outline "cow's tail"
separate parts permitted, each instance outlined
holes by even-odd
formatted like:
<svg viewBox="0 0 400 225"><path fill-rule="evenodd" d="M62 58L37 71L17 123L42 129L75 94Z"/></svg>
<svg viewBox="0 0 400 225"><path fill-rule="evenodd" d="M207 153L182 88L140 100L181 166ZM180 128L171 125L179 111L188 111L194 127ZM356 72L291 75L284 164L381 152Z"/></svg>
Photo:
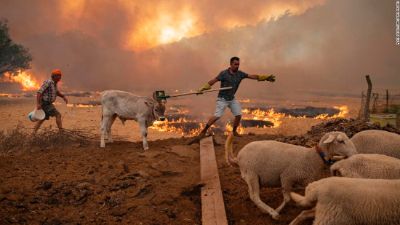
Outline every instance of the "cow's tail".
<svg viewBox="0 0 400 225"><path fill-rule="evenodd" d="M227 164L231 166L233 165L237 166L238 165L238 161L236 157L234 156L233 151L233 133L230 133L227 138L225 144L225 159Z"/></svg>

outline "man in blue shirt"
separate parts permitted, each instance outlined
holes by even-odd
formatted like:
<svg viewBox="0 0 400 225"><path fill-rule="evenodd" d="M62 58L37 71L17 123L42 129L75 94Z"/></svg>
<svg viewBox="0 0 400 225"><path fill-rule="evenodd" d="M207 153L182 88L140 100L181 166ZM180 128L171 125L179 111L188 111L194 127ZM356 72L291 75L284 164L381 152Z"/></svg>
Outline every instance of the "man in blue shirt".
<svg viewBox="0 0 400 225"><path fill-rule="evenodd" d="M275 82L275 75L250 75L239 70L240 63L240 59L237 57L232 57L230 60L230 66L228 69L221 71L219 75L215 78L211 80L199 89L200 94L203 91L211 89L212 85L219 81L221 82L221 88L226 87L232 87L232 89L224 90L219 91L217 101L215 114L209 120L205 127L198 136L189 143L190 144L198 141L205 136L207 131L211 125L215 123L223 114L226 107L229 107L232 113L235 117L233 125L233 134L236 136L240 136L237 131L241 118L241 107L239 102L235 98L235 94L242 80L246 78L253 79L260 81L266 81Z"/></svg>

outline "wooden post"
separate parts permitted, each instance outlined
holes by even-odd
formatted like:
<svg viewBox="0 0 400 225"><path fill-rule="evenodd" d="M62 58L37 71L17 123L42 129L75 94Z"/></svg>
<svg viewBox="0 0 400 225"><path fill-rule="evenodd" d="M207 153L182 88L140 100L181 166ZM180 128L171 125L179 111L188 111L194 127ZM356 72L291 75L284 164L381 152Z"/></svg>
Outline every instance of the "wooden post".
<svg viewBox="0 0 400 225"><path fill-rule="evenodd" d="M218 173L218 169L217 165L212 137L208 137L200 140L200 153L201 181L204 185L201 190L202 217L202 225L228 225L226 216L225 209L221 187Z"/></svg>
<svg viewBox="0 0 400 225"><path fill-rule="evenodd" d="M372 107L371 112L373 113L377 113L378 111L378 103L379 93L372 93Z"/></svg>
<svg viewBox="0 0 400 225"><path fill-rule="evenodd" d="M364 114L364 107L365 103L364 96L365 96L363 90L361 93L361 98L360 107L358 115L358 119L363 119L364 117L363 112Z"/></svg>
<svg viewBox="0 0 400 225"><path fill-rule="evenodd" d="M387 88L386 91L386 104L385 113L388 113L389 111L389 92Z"/></svg>
<svg viewBox="0 0 400 225"><path fill-rule="evenodd" d="M372 83L369 75L366 75L367 85L368 83L368 88L367 92L366 101L364 107L364 118L362 118L366 121L369 120L369 109L371 96L372 88Z"/></svg>

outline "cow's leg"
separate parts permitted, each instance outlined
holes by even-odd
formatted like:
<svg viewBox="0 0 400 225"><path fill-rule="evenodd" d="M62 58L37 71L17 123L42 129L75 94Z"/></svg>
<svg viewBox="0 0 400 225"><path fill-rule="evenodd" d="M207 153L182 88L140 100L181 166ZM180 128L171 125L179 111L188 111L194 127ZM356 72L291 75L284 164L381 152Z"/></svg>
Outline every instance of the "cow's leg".
<svg viewBox="0 0 400 225"><path fill-rule="evenodd" d="M113 143L113 141L111 133L111 128L117 116L115 113L109 120L108 124L107 125L107 143Z"/></svg>
<svg viewBox="0 0 400 225"><path fill-rule="evenodd" d="M105 138L107 131L107 125L109 118L109 117L103 115L102 117L101 126L101 140L100 147L104 148L105 146Z"/></svg>
<svg viewBox="0 0 400 225"><path fill-rule="evenodd" d="M146 121L144 120L140 120L138 121L139 123L140 129L142 137L143 145L144 150L148 150L149 149L147 139L147 130Z"/></svg>
<svg viewBox="0 0 400 225"><path fill-rule="evenodd" d="M105 146L105 138L107 134L107 130L109 121L111 118L113 114L112 114L105 108L103 108L102 111L101 129L101 140L100 147L104 148Z"/></svg>

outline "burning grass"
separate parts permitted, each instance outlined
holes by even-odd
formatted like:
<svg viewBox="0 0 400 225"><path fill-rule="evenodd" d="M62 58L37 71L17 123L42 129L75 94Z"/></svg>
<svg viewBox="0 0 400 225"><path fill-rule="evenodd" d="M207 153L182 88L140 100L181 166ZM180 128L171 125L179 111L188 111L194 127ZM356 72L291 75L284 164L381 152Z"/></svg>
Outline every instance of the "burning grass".
<svg viewBox="0 0 400 225"><path fill-rule="evenodd" d="M0 131L0 151L5 152L17 150L28 150L34 148L45 149L57 147L72 146L86 146L93 142L94 140L98 139L91 133L80 130L71 130L65 129L61 132L57 130L46 128L43 129L34 135L30 130L26 129L23 126L19 125L15 128L7 131Z"/></svg>
<svg viewBox="0 0 400 225"><path fill-rule="evenodd" d="M251 107L242 109L242 118L241 125L237 131L241 134L248 132L248 128L264 128L281 129L282 123L290 121L293 119L303 119L319 121L329 120L337 118L343 118L347 116L349 111L347 106L335 106L332 108L322 108L310 107L291 109L280 109L276 110L272 108L269 109L265 108L253 108ZM163 132L171 132L180 134L183 136L194 136L200 133L205 125L203 121L190 115L190 111L181 106L179 107L170 107L166 121L157 121L149 128ZM224 123L216 123L212 128L214 133L221 131L226 134L233 129L230 121Z"/></svg>

